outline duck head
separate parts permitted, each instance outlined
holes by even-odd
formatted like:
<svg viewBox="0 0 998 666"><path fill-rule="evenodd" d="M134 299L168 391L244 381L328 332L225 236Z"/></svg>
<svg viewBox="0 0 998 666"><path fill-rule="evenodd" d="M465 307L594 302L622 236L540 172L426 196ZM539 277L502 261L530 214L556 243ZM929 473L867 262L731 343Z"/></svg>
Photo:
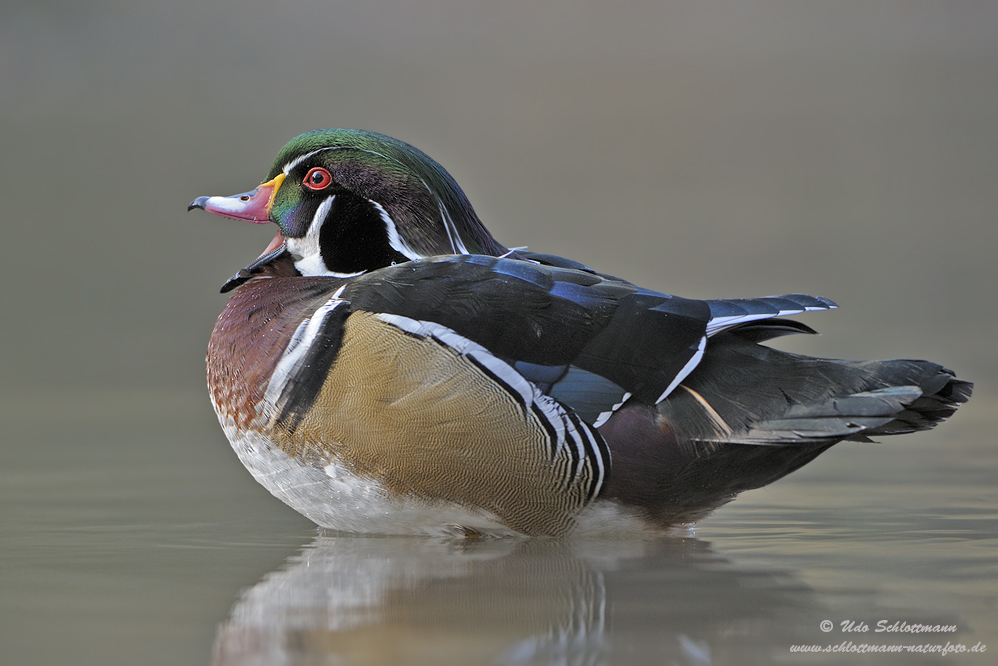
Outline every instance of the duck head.
<svg viewBox="0 0 998 666"><path fill-rule="evenodd" d="M279 231L260 257L229 280L222 288L223 293L239 286L270 263L288 258L303 276L350 277L398 263L443 254L476 254L501 255L507 251L483 226L462 190L441 165L414 147L387 136L361 130L325 129L303 133L286 144L277 156L265 181L254 190L233 196L197 197L187 209L199 208L218 215L260 224L275 223Z"/></svg>

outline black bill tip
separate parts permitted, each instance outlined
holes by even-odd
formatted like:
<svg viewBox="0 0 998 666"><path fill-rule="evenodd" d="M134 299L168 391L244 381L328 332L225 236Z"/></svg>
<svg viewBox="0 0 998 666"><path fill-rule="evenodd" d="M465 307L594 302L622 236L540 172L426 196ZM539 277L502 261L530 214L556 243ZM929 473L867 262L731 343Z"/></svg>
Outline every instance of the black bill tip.
<svg viewBox="0 0 998 666"><path fill-rule="evenodd" d="M239 270L238 272L227 280L220 289L220 293L225 294L237 288L253 277L253 273L244 268Z"/></svg>

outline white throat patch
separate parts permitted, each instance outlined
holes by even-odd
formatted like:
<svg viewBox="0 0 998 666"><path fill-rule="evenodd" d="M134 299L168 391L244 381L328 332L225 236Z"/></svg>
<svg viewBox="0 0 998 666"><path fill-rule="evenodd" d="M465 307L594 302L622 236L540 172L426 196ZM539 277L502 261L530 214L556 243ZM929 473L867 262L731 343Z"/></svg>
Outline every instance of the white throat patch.
<svg viewBox="0 0 998 666"><path fill-rule="evenodd" d="M329 213L335 199L335 195L331 195L322 201L315 213L305 236L300 238L286 237L286 247L295 259L295 267L304 276L327 276L344 278L360 275L365 271L360 271L352 273L339 273L328 269L322 259L319 238L322 225Z"/></svg>

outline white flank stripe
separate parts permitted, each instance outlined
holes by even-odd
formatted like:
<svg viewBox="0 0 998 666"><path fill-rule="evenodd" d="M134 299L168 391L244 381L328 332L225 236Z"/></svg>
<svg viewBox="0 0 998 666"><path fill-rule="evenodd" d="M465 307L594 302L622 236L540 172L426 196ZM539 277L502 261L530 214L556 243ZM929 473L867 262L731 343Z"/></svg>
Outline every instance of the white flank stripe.
<svg viewBox="0 0 998 666"><path fill-rule="evenodd" d="M588 425L580 420L578 427L559 402L541 392L507 363L496 357L484 347L447 327L433 322L416 320L403 316L378 312L377 317L382 321L418 337L431 338L461 354L472 358L491 373L508 391L516 392L528 410L535 406L534 414L545 421L549 430L555 433L553 444L554 457L566 453L566 446L575 447L578 459L573 474L573 481L577 481L582 473L587 459L592 461L597 475L594 481L593 498L597 495L605 480L607 461L603 459L595 434ZM614 408L619 408L631 396L627 392ZM684 377L697 363L691 362L680 378ZM701 342L698 361L706 342L705 337Z"/></svg>
<svg viewBox="0 0 998 666"><path fill-rule="evenodd" d="M581 441L580 436L574 424L565 414L560 415L566 434L564 438L564 447L559 447L558 454L563 449L570 445L574 447L576 454L578 460L572 473L572 480L577 479L581 471L581 466L585 458L585 452L581 445Z"/></svg>
<svg viewBox="0 0 998 666"><path fill-rule="evenodd" d="M482 366L486 368L506 386L509 391L515 391L528 411L535 405L537 417L544 419L555 435L554 447L556 454L562 450L566 444L566 424L568 420L563 407L558 402L542 393L511 366L495 356L486 348L442 325L433 322L416 320L403 316L379 312L376 317L387 323L419 337L431 338L461 354L471 357Z"/></svg>
<svg viewBox="0 0 998 666"><path fill-rule="evenodd" d="M592 431L585 427L586 434L588 438L591 452L591 458L594 462L596 468L597 474L592 494L593 498L597 496L603 484L605 476L605 462L602 457L598 444Z"/></svg>
<svg viewBox="0 0 998 666"><path fill-rule="evenodd" d="M430 335L439 342L457 351L462 354L467 354L473 352L489 353L486 349L446 327L440 326L438 330L431 331Z"/></svg>
<svg viewBox="0 0 998 666"><path fill-rule="evenodd" d="M479 350L469 350L464 354L474 359L489 370L512 389L519 394L528 409L534 402L534 387L508 364L493 355L485 349Z"/></svg>
<svg viewBox="0 0 998 666"><path fill-rule="evenodd" d="M560 404L548 396L536 391L534 397L534 402L537 406L539 411L539 417L544 419L550 428L555 431L554 451L552 461L563 450L566 438L566 430L564 420L564 411Z"/></svg>
<svg viewBox="0 0 998 666"><path fill-rule="evenodd" d="M605 424L606 422L613 414L618 409L633 395L629 392L625 392L619 402L612 406L610 410L600 413L598 417L593 424L593 428L598 428Z"/></svg>
<svg viewBox="0 0 998 666"><path fill-rule="evenodd" d="M320 331L327 314L347 301L339 298L345 288L345 284L325 303L299 325L276 367L267 387L264 397L265 405L274 406L284 390L290 378L294 375L302 360L314 342L316 336Z"/></svg>
<svg viewBox="0 0 998 666"><path fill-rule="evenodd" d="M377 313L377 318L400 329L421 337L428 337L428 331L423 327L424 322L401 316L387 313Z"/></svg>
<svg viewBox="0 0 998 666"><path fill-rule="evenodd" d="M598 428L605 424L608 419L613 415L613 411L609 410L600 413L595 421L594 420L593 427Z"/></svg>
<svg viewBox="0 0 998 666"><path fill-rule="evenodd" d="M707 340L707 336L702 337L697 350L692 357L676 376L667 388L656 401L656 404L666 398L693 369L698 365L703 356Z"/></svg>
<svg viewBox="0 0 998 666"><path fill-rule="evenodd" d="M448 327L433 322L416 320L398 315L380 313L376 316L383 321L417 336L433 339L461 354L473 358L506 384L510 390L516 391L527 408L534 404L535 391L533 385L508 364L496 357L484 347L460 335Z"/></svg>

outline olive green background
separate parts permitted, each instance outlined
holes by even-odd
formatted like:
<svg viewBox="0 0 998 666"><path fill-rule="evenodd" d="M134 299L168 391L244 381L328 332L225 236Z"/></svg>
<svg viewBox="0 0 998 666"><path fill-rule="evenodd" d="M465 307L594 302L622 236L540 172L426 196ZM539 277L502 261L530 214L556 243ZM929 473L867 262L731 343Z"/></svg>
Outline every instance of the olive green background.
<svg viewBox="0 0 998 666"><path fill-rule="evenodd" d="M982 2L520 2L191 2L7 2L0 6L0 223L2 227L0 384L0 558L0 647L17 663L188 663L208 661L213 633L238 595L312 537L311 525L272 499L245 474L217 427L204 389L203 348L224 301L218 286L263 250L273 230L184 210L196 196L243 192L260 182L282 144L304 130L334 126L373 129L416 145L449 168L500 243L567 256L658 290L690 297L744 297L791 292L817 293L839 302L840 310L806 318L823 336L779 343L804 353L850 358L917 357L941 362L977 384L973 401L935 433L882 443L875 460L854 444L835 449L801 473L849 475L900 455L916 475L957 462L994 480L998 322L998 4ZM920 493L914 479L894 496L865 498L890 505ZM993 511L978 537L995 539Z"/></svg>
<svg viewBox="0 0 998 666"><path fill-rule="evenodd" d="M791 291L819 292L840 302L842 311L812 320L828 337L815 347L830 354L930 356L984 380L998 372L986 341L993 340L998 156L998 10L986 3L539 3L479 5L443 1L339 3L6 3L0 14L0 72L3 98L4 310L10 317L2 352L7 387L20 396L140 387L187 391L200 370L201 349L223 299L215 287L264 248L271 231L183 211L195 195L240 193L260 183L278 149L296 133L318 127L358 127L390 134L418 146L444 164L463 186L485 222L502 242L569 256L654 288L694 297L750 296Z"/></svg>

